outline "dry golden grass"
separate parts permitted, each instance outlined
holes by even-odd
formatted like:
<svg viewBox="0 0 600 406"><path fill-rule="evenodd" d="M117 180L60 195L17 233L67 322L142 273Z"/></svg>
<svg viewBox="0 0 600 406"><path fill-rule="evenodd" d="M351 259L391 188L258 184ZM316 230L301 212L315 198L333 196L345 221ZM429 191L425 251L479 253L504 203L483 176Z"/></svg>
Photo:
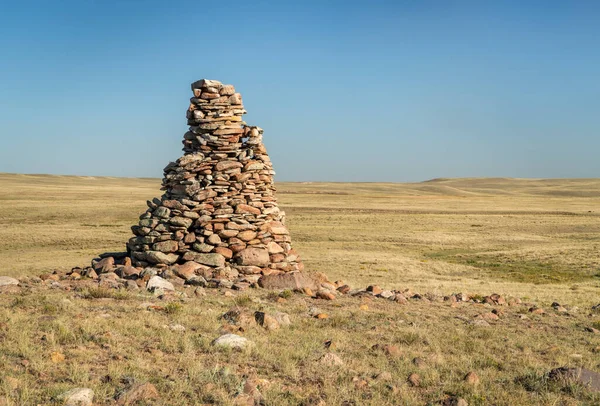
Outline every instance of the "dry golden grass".
<svg viewBox="0 0 600 406"><path fill-rule="evenodd" d="M435 404L449 394L466 398L470 405L557 405L600 404L600 398L577 385L553 385L543 377L549 369L564 365L583 366L596 371L600 366L600 337L584 330L600 320L589 308L600 302L600 180L570 180L443 179L416 184L279 183L279 205L286 210L295 247L300 251L309 270L325 272L332 280L341 279L358 288L374 282L387 288L404 288L441 295L456 292L516 296L545 308L546 314L518 318L529 306L503 307L504 315L487 328L471 326L467 321L492 309L480 304L462 304L455 309L446 303L413 301L403 306L380 299L342 298L330 303L295 295L279 304L266 292L252 291L225 298L219 290L208 290L205 297L196 298L188 288L188 297L170 306L146 293L53 290L39 287L0 294L0 405L59 404L55 396L76 386L94 388L96 405L109 405L127 377L155 383L161 395L157 405L231 404L248 376L264 380L260 389L267 405L328 405ZM138 215L145 210L145 200L159 195L157 179L122 179L0 174L0 274L19 277L85 265L99 252L122 250ZM241 353L214 349L209 343L220 334L219 315L236 306L249 310L287 311L294 322L290 327L267 333L257 326L243 333L257 345ZM325 367L316 361L326 350L322 343L330 338L335 344L333 351L346 362L343 367ZM370 349L375 344L396 344L403 355L391 358ZM579 308L565 315L548 308L553 301ZM473 370L482 378L479 386L466 385L461 377ZM331 317L321 321L308 316L309 307L319 307ZM422 375L422 386L415 389L405 382L413 371ZM380 372L389 372L392 380L384 382L372 378ZM186 327L183 333L164 328L174 322ZM52 353L65 354L65 361L53 362ZM154 302L160 310L147 310L143 302ZM415 356L425 360L421 367L412 363Z"/></svg>

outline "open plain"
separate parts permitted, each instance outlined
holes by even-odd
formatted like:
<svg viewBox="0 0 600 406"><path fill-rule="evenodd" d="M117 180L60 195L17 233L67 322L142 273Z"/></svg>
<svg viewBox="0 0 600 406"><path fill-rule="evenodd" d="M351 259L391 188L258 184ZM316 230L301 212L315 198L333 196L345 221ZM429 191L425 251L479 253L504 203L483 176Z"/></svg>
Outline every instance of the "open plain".
<svg viewBox="0 0 600 406"><path fill-rule="evenodd" d="M277 183L279 205L287 214L287 224L308 271L325 273L331 281L341 280L358 289L369 285L420 294L403 304L365 295L341 296L329 302L297 293L251 289L241 292L206 288L201 294L190 287L186 297L160 299L145 291L114 291L30 283L0 293L0 405L64 404L60 394L74 388L92 388L96 405L137 404L122 394L136 384L151 383L156 392L140 396L138 404L173 405L202 404L335 405L436 404L503 405L559 405L600 404L599 394L582 385L552 381L547 374L553 368L566 366L600 370L600 309L592 307L600 303L600 180L456 179L440 179L419 183ZM123 250L146 200L160 195L158 179L139 179L0 174L0 275L22 279L87 265L98 253ZM241 312L286 312L292 324L270 331L258 325L246 326L237 332L256 344L242 351L222 350L210 343L230 327L219 317L233 308ZM483 298L494 293L522 301L509 307L485 304ZM460 292L472 299L458 303L443 298ZM478 379L464 379L471 372Z"/></svg>

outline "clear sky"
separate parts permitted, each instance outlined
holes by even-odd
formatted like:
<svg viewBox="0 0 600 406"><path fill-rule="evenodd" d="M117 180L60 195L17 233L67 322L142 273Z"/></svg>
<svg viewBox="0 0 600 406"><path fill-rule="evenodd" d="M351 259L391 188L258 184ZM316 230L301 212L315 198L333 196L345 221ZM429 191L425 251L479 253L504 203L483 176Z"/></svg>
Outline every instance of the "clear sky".
<svg viewBox="0 0 600 406"><path fill-rule="evenodd" d="M440 177L600 177L600 1L417 1L186 1L98 0L26 1L0 0L0 172L160 177L164 166L181 155L181 139L187 128L185 116L192 81L205 77L232 84L243 94L247 123L265 128L264 139L280 181L417 181Z"/></svg>

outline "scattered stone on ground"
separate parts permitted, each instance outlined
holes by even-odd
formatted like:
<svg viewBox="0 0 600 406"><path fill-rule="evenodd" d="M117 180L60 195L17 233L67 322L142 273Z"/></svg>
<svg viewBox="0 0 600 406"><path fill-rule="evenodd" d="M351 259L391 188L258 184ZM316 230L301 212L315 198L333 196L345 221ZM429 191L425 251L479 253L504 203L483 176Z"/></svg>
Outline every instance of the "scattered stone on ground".
<svg viewBox="0 0 600 406"><path fill-rule="evenodd" d="M252 345L253 343L246 338L235 334L226 334L219 337L212 342L213 345L219 347L224 347L238 349L243 349Z"/></svg>
<svg viewBox="0 0 600 406"><path fill-rule="evenodd" d="M551 370L548 375L549 379L563 383L563 384L576 383L583 385L593 392L600 392L600 373L583 368L576 368L562 367Z"/></svg>
<svg viewBox="0 0 600 406"><path fill-rule="evenodd" d="M477 385L480 383L480 379L478 375L475 372L471 371L465 375L464 380L467 384L473 385Z"/></svg>
<svg viewBox="0 0 600 406"><path fill-rule="evenodd" d="M118 405L127 406L134 405L140 403L148 404L148 401L155 400L159 398L159 392L153 384L149 383L140 383L138 384L133 384L129 389L125 390L118 395L117 400Z"/></svg>
<svg viewBox="0 0 600 406"><path fill-rule="evenodd" d="M19 280L11 277L5 276L0 276L0 287L13 285L15 286L19 285Z"/></svg>
<svg viewBox="0 0 600 406"><path fill-rule="evenodd" d="M60 395L59 399L64 401L63 406L91 406L93 403L94 393L92 389L86 388L75 388Z"/></svg>
<svg viewBox="0 0 600 406"><path fill-rule="evenodd" d="M319 358L319 362L322 364L329 366L340 366L344 365L344 363L342 359L337 355L333 353L329 352L328 352Z"/></svg>
<svg viewBox="0 0 600 406"><path fill-rule="evenodd" d="M407 380L411 386L415 387L419 387L421 384L421 378L419 374L415 373L411 373L408 378Z"/></svg>

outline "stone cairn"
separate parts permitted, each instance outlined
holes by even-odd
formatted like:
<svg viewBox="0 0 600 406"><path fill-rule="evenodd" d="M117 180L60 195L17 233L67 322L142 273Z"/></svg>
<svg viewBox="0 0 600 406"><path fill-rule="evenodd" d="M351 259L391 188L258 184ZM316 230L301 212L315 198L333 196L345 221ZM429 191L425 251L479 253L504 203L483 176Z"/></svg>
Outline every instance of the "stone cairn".
<svg viewBox="0 0 600 406"><path fill-rule="evenodd" d="M265 275L285 273L303 270L303 265L296 251L292 248L290 235L285 224L285 213L278 208L273 177L275 173L262 140L263 131L260 127L246 125L242 118L245 113L241 96L232 85L223 85L219 81L202 79L191 84L193 95L187 114L189 129L183 138L184 155L165 167L161 190L165 191L162 196L147 202L148 208L140 217L139 224L131 227L135 236L127 243L127 253L133 267L144 268L148 267L159 268L186 264L207 278L234 280L247 275Z"/></svg>

